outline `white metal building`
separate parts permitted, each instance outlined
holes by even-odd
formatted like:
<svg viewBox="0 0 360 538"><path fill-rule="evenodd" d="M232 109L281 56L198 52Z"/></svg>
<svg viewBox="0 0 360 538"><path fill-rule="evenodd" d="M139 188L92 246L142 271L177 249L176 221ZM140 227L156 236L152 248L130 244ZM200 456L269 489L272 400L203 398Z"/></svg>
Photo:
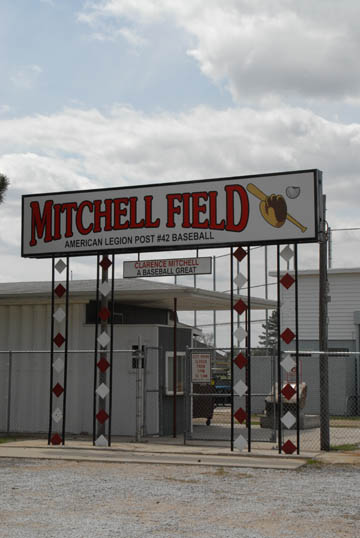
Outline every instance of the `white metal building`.
<svg viewBox="0 0 360 538"><path fill-rule="evenodd" d="M338 354L329 356L330 411L333 415L356 414L360 413L360 362L359 355L340 355L344 352L360 352L360 268L349 268L337 269L328 269L328 347L329 351ZM299 306L299 345L301 351L314 351L319 350L319 270L304 270L298 272ZM319 370L318 357L314 354L302 358L300 362L302 375L309 386L309 406L312 412L318 408L319 387L318 382ZM282 329L288 326L294 331L295 320L294 313L294 285L288 290L282 287L281 294L282 307L280 320ZM292 343L289 348L293 347Z"/></svg>
<svg viewBox="0 0 360 538"><path fill-rule="evenodd" d="M353 351L359 350L360 304L360 267L350 269L328 269L329 291L328 313L329 321L328 325L329 345L330 349ZM299 298L299 335L303 349L318 349L319 327L319 270L305 270L298 273ZM290 318L290 324L293 320L293 313L291 307L293 300L292 294L282 290L283 307L282 312L282 324Z"/></svg>

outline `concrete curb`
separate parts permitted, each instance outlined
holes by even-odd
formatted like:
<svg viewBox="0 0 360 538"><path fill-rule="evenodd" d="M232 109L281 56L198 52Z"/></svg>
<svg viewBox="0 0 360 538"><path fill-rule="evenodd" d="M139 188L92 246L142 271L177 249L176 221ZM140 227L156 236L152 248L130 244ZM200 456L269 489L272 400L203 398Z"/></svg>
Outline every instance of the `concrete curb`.
<svg viewBox="0 0 360 538"><path fill-rule="evenodd" d="M295 469L306 464L307 456L290 456L283 454L266 453L265 451L250 453L231 452L227 449L209 447L194 447L165 444L114 443L110 448L94 447L88 442L70 442L64 446L48 446L46 440L41 440L26 440L8 443L0 445L0 458L16 458L81 461L91 461L113 463L136 463L159 464L194 465L225 467L240 467L282 469Z"/></svg>

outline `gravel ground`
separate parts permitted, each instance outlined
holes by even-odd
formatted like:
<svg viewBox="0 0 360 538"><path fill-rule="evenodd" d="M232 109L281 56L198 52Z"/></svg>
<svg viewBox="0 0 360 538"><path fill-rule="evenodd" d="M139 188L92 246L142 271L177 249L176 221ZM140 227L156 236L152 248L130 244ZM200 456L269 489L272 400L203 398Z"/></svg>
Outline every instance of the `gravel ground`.
<svg viewBox="0 0 360 538"><path fill-rule="evenodd" d="M360 467L309 466L296 471L284 471L204 467L73 462L16 460L2 459L0 463L0 538L83 538L112 537L141 538L145 536L162 537L277 538L315 538L360 537Z"/></svg>

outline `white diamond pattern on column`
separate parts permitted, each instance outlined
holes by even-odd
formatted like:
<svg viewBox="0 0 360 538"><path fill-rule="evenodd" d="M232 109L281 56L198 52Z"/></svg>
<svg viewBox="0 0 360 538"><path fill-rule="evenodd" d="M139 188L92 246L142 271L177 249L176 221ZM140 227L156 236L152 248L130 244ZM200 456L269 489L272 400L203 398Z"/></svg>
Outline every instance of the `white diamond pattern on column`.
<svg viewBox="0 0 360 538"><path fill-rule="evenodd" d="M241 273L239 273L234 280L234 282L238 288L242 288L247 281L247 278Z"/></svg>
<svg viewBox="0 0 360 538"><path fill-rule="evenodd" d="M289 411L281 418L281 422L285 425L287 429L289 429L296 423L296 419L293 414Z"/></svg>
<svg viewBox="0 0 360 538"><path fill-rule="evenodd" d="M101 347L105 348L109 343L110 342L110 338L108 334L104 331L105 332L102 332L100 336L99 336L97 340Z"/></svg>
<svg viewBox="0 0 360 538"><path fill-rule="evenodd" d="M287 245L280 253L280 256L287 262L289 262L292 258L294 255L294 253L292 249Z"/></svg>
<svg viewBox="0 0 360 538"><path fill-rule="evenodd" d="M285 371L289 373L296 365L296 362L288 355L287 354L286 358L281 361L281 365L285 370Z"/></svg>
<svg viewBox="0 0 360 538"><path fill-rule="evenodd" d="M55 422L58 423L62 420L63 416L63 415L62 411L58 408L57 407L53 413L52 412L52 417Z"/></svg>
<svg viewBox="0 0 360 538"><path fill-rule="evenodd" d="M103 399L107 398L106 397L109 393L109 388L103 383L96 389L96 393Z"/></svg>
<svg viewBox="0 0 360 538"><path fill-rule="evenodd" d="M248 388L246 384L240 379L234 386L234 391L241 397L245 394Z"/></svg>
<svg viewBox="0 0 360 538"><path fill-rule="evenodd" d="M245 449L246 447L247 449L248 444L247 440L241 435L239 435L239 436L234 442L234 446L240 451Z"/></svg>
<svg viewBox="0 0 360 538"><path fill-rule="evenodd" d="M66 315L64 311L60 306L53 315L54 319L59 323L60 323L65 319Z"/></svg>
<svg viewBox="0 0 360 538"><path fill-rule="evenodd" d="M247 331L246 331L240 326L235 330L234 334L236 338L240 341L244 340L245 339L247 335Z"/></svg>
<svg viewBox="0 0 360 538"><path fill-rule="evenodd" d="M100 446L107 447L108 446L108 442L104 435L100 435L96 441L95 440L95 444L96 446Z"/></svg>
<svg viewBox="0 0 360 538"><path fill-rule="evenodd" d="M59 357L54 361L53 366L54 370L55 369L57 373L61 373L63 371L64 367L64 359L60 357Z"/></svg>
<svg viewBox="0 0 360 538"><path fill-rule="evenodd" d="M66 263L61 259L60 258L56 264L55 263L55 268L57 271L57 272L61 274L64 270L66 267Z"/></svg>
<svg viewBox="0 0 360 538"><path fill-rule="evenodd" d="M110 286L109 282L105 281L99 285L99 289L102 295L105 297L109 294L111 290L111 286Z"/></svg>

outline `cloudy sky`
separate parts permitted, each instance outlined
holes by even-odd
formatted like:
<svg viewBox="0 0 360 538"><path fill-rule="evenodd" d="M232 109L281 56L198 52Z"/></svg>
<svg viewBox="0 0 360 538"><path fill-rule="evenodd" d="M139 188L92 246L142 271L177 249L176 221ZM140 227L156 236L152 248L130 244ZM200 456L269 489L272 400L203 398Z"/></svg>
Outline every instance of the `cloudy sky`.
<svg viewBox="0 0 360 538"><path fill-rule="evenodd" d="M360 227L359 209L360 191L360 72L359 65L360 45L359 4L357 0L311 0L19 0L0 0L0 171L10 178L11 186L0 210L0 281L49 279L49 262L20 259L20 198L25 193L108 187L317 168L324 172L324 188L328 202L328 222L332 228ZM359 232L334 232L334 266L360 266ZM78 260L73 266L76 278L91 276L88 262ZM304 247L303 268L317 265L316 254Z"/></svg>

